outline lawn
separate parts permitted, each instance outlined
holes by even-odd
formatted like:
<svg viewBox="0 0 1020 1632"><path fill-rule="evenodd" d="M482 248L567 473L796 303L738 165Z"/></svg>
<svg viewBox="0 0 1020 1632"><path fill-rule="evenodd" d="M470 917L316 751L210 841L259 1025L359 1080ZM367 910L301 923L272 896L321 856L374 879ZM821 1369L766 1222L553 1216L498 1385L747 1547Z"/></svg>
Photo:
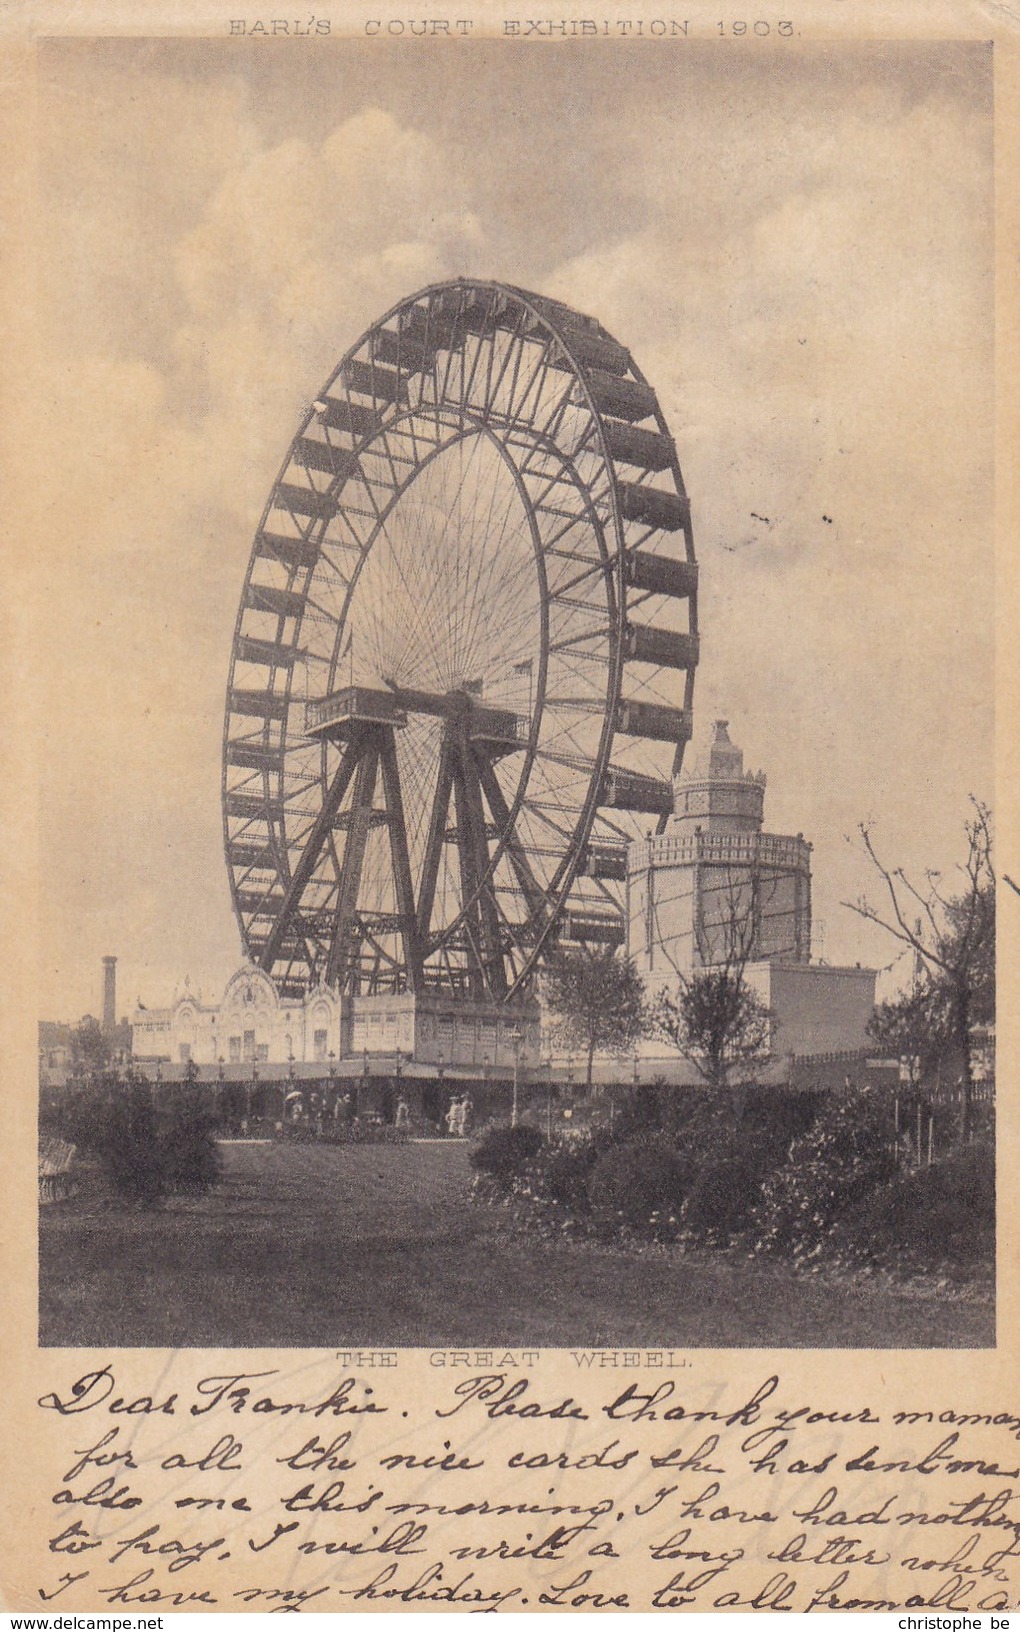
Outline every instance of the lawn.
<svg viewBox="0 0 1020 1632"><path fill-rule="evenodd" d="M207 1197L144 1212L85 1195L40 1209L40 1342L48 1346L536 1347L984 1347L994 1343L994 1310L982 1302L922 1298L875 1287L828 1286L779 1269L702 1259L698 1262L631 1251L510 1239L498 1229L498 1214L468 1203L468 1151L458 1142L399 1146L226 1145L223 1182Z"/></svg>

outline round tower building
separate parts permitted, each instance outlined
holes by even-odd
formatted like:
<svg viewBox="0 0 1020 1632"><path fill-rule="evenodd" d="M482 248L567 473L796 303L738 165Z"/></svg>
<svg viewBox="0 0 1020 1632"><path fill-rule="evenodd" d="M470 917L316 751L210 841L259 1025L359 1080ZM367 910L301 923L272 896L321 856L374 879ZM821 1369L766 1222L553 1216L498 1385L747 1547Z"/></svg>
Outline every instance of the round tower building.
<svg viewBox="0 0 1020 1632"><path fill-rule="evenodd" d="M764 833L765 773L744 771L742 752L729 738L727 721L717 719L709 749L674 780L674 813L663 832L631 845L628 853L629 949L641 975L653 986L702 967L777 959L806 964L810 958L811 924L810 844L802 837Z"/></svg>

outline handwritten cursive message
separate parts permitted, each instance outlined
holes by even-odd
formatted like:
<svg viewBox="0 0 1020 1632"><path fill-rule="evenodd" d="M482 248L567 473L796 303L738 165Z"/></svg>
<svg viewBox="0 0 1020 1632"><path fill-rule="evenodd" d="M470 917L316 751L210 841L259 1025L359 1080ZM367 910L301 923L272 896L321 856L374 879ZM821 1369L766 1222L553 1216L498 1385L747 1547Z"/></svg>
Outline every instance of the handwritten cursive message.
<svg viewBox="0 0 1020 1632"><path fill-rule="evenodd" d="M823 1398L764 1365L752 1383L708 1380L705 1367L672 1352L588 1351L552 1357L526 1353L299 1357L294 1364L209 1369L209 1355L171 1355L154 1378L152 1356L54 1360L52 1382L38 1397L45 1497L33 1566L35 1602L63 1607L260 1609L274 1611L459 1607L465 1610L556 1609L934 1610L1002 1613L1017 1606L1020 1551L1020 1417L1008 1407L976 1413L947 1398Z"/></svg>

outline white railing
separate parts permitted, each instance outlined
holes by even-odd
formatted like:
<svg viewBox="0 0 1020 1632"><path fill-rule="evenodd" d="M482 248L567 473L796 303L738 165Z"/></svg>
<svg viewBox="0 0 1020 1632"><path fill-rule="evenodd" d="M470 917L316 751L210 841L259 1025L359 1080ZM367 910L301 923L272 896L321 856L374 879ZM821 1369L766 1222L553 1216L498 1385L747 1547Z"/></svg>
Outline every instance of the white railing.
<svg viewBox="0 0 1020 1632"><path fill-rule="evenodd" d="M807 867L810 854L810 845L803 839L785 836L746 837L741 835L703 833L681 836L666 834L650 838L644 842L647 860L656 864L705 862L749 866ZM635 852L640 856L642 847L634 846Z"/></svg>

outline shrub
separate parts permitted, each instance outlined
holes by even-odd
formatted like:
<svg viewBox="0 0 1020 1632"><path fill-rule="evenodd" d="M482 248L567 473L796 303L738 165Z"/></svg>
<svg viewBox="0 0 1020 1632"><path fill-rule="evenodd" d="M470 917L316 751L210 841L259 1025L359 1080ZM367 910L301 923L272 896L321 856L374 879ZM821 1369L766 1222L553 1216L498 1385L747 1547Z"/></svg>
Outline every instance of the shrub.
<svg viewBox="0 0 1020 1632"><path fill-rule="evenodd" d="M165 1192L172 1194L200 1195L207 1193L218 1180L222 1170L222 1159L215 1137L215 1117L193 1095L171 1102L169 1114L157 1130L157 1158L162 1166Z"/></svg>
<svg viewBox="0 0 1020 1632"><path fill-rule="evenodd" d="M47 1126L96 1159L113 1189L124 1199L142 1205L154 1205L170 1194L203 1194L219 1179L221 1162L214 1135L214 1119L195 1091L177 1094L166 1108L154 1105L151 1085L135 1077L124 1082L109 1074L90 1086L72 1091L64 1104L48 1113Z"/></svg>
<svg viewBox="0 0 1020 1632"><path fill-rule="evenodd" d="M683 1209L682 1220L685 1233L697 1239L725 1245L734 1234L746 1227L760 1196L762 1180L762 1165L759 1155L752 1151L735 1151L730 1154L696 1165Z"/></svg>
<svg viewBox="0 0 1020 1632"><path fill-rule="evenodd" d="M150 1093L141 1085L129 1082L123 1092L106 1105L96 1121L96 1152L108 1177L118 1193L126 1199L151 1206L167 1193L168 1181L162 1143L157 1134L157 1120Z"/></svg>
<svg viewBox="0 0 1020 1632"><path fill-rule="evenodd" d="M994 1150L989 1144L963 1148L928 1168L900 1174L856 1202L833 1227L832 1245L847 1257L893 1267L906 1264L933 1268L945 1264L969 1267L993 1261L995 1233L995 1173Z"/></svg>
<svg viewBox="0 0 1020 1632"><path fill-rule="evenodd" d="M676 1094L676 1090L669 1088L660 1080L653 1084L640 1084L629 1088L622 1097L614 1122L612 1136L615 1143L624 1144L635 1138L660 1130L668 1116L668 1108L671 1100Z"/></svg>
<svg viewBox="0 0 1020 1632"><path fill-rule="evenodd" d="M553 1137L521 1165L508 1164L501 1179L475 1180L475 1199L513 1202L515 1222L524 1227L591 1230L605 1240L631 1229L656 1238L725 1243L749 1224L765 1178L785 1162L792 1140L810 1127L825 1096L779 1088L752 1088L740 1096L705 1088L677 1090L660 1083L626 1092L611 1124L604 1119L580 1135Z"/></svg>
<svg viewBox="0 0 1020 1632"><path fill-rule="evenodd" d="M600 1156L613 1144L607 1128L597 1127L587 1130L580 1136L574 1134L553 1136L525 1164L514 1178L514 1191L540 1202L551 1203L578 1217L590 1212L589 1177Z"/></svg>
<svg viewBox="0 0 1020 1632"><path fill-rule="evenodd" d="M537 1154L544 1142L542 1133L530 1124L522 1123L515 1127L504 1124L490 1127L470 1154L471 1165L479 1172L489 1174L503 1190L507 1190L528 1161Z"/></svg>
<svg viewBox="0 0 1020 1632"><path fill-rule="evenodd" d="M534 1187L543 1191L554 1202L579 1213L589 1211L589 1181L593 1168L610 1144L604 1130L594 1130L580 1138L568 1137L550 1143L529 1163L526 1172Z"/></svg>
<svg viewBox="0 0 1020 1632"><path fill-rule="evenodd" d="M60 1098L52 1098L40 1109L40 1126L44 1131L66 1139L85 1151L98 1155L107 1135L111 1107L118 1096L122 1098L133 1084L123 1084L111 1075L104 1075L88 1086L84 1082L69 1083Z"/></svg>
<svg viewBox="0 0 1020 1632"><path fill-rule="evenodd" d="M817 1252L838 1217L893 1177L897 1162L891 1149L887 1110L873 1091L864 1087L831 1096L808 1131L792 1142L786 1163L766 1178L754 1221L760 1251L790 1251L796 1259Z"/></svg>
<svg viewBox="0 0 1020 1632"><path fill-rule="evenodd" d="M823 1101L821 1095L774 1087L751 1086L741 1092L704 1088L674 1089L661 1083L635 1091L627 1101L611 1135L618 1145L655 1143L660 1152L672 1152L673 1180L663 1179L669 1199L653 1205L656 1229L661 1235L680 1204L679 1232L689 1240L723 1244L748 1225L766 1178L785 1163L792 1142L810 1128Z"/></svg>
<svg viewBox="0 0 1020 1632"><path fill-rule="evenodd" d="M665 1234L675 1227L687 1192L694 1175L690 1158L659 1134L608 1148L600 1155L592 1168L588 1188L592 1207L607 1224L614 1219L646 1234L657 1235Z"/></svg>
<svg viewBox="0 0 1020 1632"><path fill-rule="evenodd" d="M763 1169L784 1163L791 1142L809 1129L827 1098L823 1093L774 1086L752 1085L740 1089L716 1090L705 1087L677 1088L658 1083L633 1089L624 1100L613 1131L616 1142L623 1143L651 1132L660 1132L679 1148L696 1150L703 1156L723 1155L733 1149L754 1150Z"/></svg>

